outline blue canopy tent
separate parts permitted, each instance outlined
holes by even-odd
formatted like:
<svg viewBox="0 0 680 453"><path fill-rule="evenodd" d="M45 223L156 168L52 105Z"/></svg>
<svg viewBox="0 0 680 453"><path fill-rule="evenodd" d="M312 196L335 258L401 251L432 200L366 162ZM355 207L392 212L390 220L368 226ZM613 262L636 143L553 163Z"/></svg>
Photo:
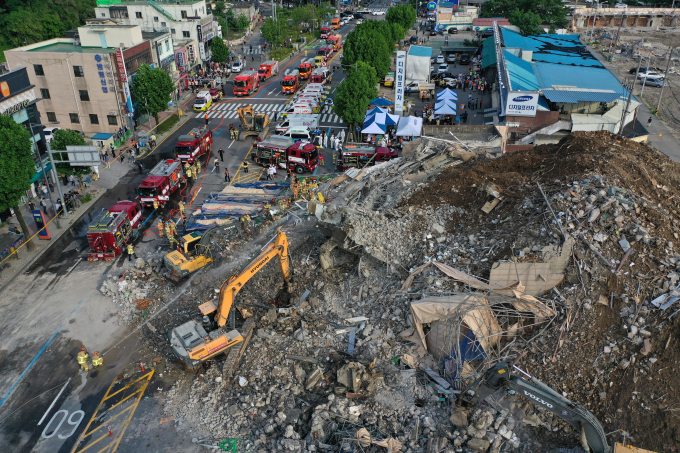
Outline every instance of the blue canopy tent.
<svg viewBox="0 0 680 453"><path fill-rule="evenodd" d="M388 99L378 97L380 98L376 98L371 101L370 101L369 105L382 107L389 106L393 104L393 102Z"/></svg>
<svg viewBox="0 0 680 453"><path fill-rule="evenodd" d="M437 101L450 99L457 100L458 98L457 94L455 91L451 90L447 88L437 93Z"/></svg>
<svg viewBox="0 0 680 453"><path fill-rule="evenodd" d="M378 113L373 115L367 116L364 121L364 126L365 126L371 123L376 122L383 125L389 126L393 126L398 124L399 119L399 115L394 115L383 113Z"/></svg>
<svg viewBox="0 0 680 453"><path fill-rule="evenodd" d="M436 103L434 113L437 115L456 115L456 106L455 101L451 100L447 100L445 101L441 101Z"/></svg>
<svg viewBox="0 0 680 453"><path fill-rule="evenodd" d="M368 110L365 116L367 117L373 115L377 113L389 113L389 111L387 109L379 107L374 107L376 108L370 109Z"/></svg>
<svg viewBox="0 0 680 453"><path fill-rule="evenodd" d="M372 122L372 123L368 125L364 124L365 128L362 131L362 133L371 134L384 134L386 131L386 127L384 124L380 124L376 122Z"/></svg>

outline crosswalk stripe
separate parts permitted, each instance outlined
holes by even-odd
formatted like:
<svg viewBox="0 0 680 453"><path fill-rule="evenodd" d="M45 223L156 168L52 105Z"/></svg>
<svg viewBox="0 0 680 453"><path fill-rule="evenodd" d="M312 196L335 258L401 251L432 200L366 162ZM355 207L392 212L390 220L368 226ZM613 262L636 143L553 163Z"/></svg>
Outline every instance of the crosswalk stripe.
<svg viewBox="0 0 680 453"><path fill-rule="evenodd" d="M233 111L229 113L224 117L229 119L234 118L238 116L238 112L237 111Z"/></svg>

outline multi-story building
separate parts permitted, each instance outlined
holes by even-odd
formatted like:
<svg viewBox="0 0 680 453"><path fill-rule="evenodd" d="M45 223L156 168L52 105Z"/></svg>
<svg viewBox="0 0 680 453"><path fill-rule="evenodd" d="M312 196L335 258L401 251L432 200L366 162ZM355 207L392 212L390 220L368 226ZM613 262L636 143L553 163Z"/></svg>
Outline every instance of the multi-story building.
<svg viewBox="0 0 680 453"><path fill-rule="evenodd" d="M125 125L131 126L131 119L135 114L130 88L131 79L141 64L155 64L166 69L171 74L175 72L173 42L169 33L160 31L144 36L140 25L113 25L108 21L95 21L67 34L71 38L58 38L5 51L5 55L10 69L26 68L29 80L35 85L36 95L43 99L38 108L44 122L59 121L61 127L82 131L87 137L102 132L112 133Z"/></svg>
<svg viewBox="0 0 680 453"><path fill-rule="evenodd" d="M218 24L208 12L205 0L144 1L134 0L98 0L95 12L97 19L110 19L122 24L139 25L145 30L168 30L174 41L181 44L183 40L196 42L198 49L193 49L199 63L209 61L210 55L209 45L210 41L216 34Z"/></svg>

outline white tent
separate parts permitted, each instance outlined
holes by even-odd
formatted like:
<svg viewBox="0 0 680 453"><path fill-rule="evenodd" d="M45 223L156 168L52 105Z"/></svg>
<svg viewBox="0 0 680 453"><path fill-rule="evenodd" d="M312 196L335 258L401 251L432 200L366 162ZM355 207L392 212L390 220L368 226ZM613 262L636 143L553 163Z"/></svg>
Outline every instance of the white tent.
<svg viewBox="0 0 680 453"><path fill-rule="evenodd" d="M379 124L392 126L397 124L399 120L400 116L384 113L375 113L377 114L367 116L364 121L365 126L371 123L376 122Z"/></svg>
<svg viewBox="0 0 680 453"><path fill-rule="evenodd" d="M400 118L397 128L396 136L420 136L422 131L422 118L417 117L413 116L406 117Z"/></svg>
<svg viewBox="0 0 680 453"><path fill-rule="evenodd" d="M437 100L444 100L451 99L456 100L458 99L457 94L456 92L451 90L448 88L437 93Z"/></svg>

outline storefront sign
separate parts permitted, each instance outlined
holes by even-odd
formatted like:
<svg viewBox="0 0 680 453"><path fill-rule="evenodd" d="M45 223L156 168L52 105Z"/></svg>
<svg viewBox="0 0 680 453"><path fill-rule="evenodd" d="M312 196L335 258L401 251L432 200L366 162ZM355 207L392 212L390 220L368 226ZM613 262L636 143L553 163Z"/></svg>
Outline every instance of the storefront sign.
<svg viewBox="0 0 680 453"><path fill-rule="evenodd" d="M539 94L536 92L526 92L510 91L508 94L508 98L506 112L506 116L512 116L535 117Z"/></svg>
<svg viewBox="0 0 680 453"><path fill-rule="evenodd" d="M431 11L437 9L437 3L433 2L429 2L427 5L427 9Z"/></svg>
<svg viewBox="0 0 680 453"><path fill-rule="evenodd" d="M128 80L122 48L115 51L116 59L116 63L118 70L120 81L127 84Z"/></svg>
<svg viewBox="0 0 680 453"><path fill-rule="evenodd" d="M163 67L164 67L175 61L175 56L174 54L167 57L160 62L160 66Z"/></svg>
<svg viewBox="0 0 680 453"><path fill-rule="evenodd" d="M440 15L451 14L452 14L453 10L453 8L439 8L438 12L439 12Z"/></svg>
<svg viewBox="0 0 680 453"><path fill-rule="evenodd" d="M396 63L395 86L395 102L394 113L401 116L403 115L404 96L405 76L406 51L397 51Z"/></svg>
<svg viewBox="0 0 680 453"><path fill-rule="evenodd" d="M2 93L2 96L5 97L9 97L11 93L10 92L9 86L7 82L5 81L4 81L0 83L0 93Z"/></svg>
<svg viewBox="0 0 680 453"><path fill-rule="evenodd" d="M198 42L200 43L204 42L203 36L202 29L201 25L197 25L197 34Z"/></svg>
<svg viewBox="0 0 680 453"><path fill-rule="evenodd" d="M175 57L177 64L178 70L182 71L185 67L185 57L183 52L177 52L175 53Z"/></svg>
<svg viewBox="0 0 680 453"><path fill-rule="evenodd" d="M455 16L471 16L477 13L469 12L459 12L455 13Z"/></svg>
<svg viewBox="0 0 680 453"><path fill-rule="evenodd" d="M93 57L97 63L97 72L100 79L100 82L103 93L108 93L109 89L107 83L106 74L103 62L104 58L101 55L97 54Z"/></svg>
<svg viewBox="0 0 680 453"><path fill-rule="evenodd" d="M4 101L0 103L0 113L4 115L9 115L14 113L19 112L29 106L36 98L33 89L31 89L11 98Z"/></svg>
<svg viewBox="0 0 680 453"><path fill-rule="evenodd" d="M188 46L187 44L187 55L188 59L187 66L192 66L195 61L196 61L195 54L195 50L193 44L189 44Z"/></svg>
<svg viewBox="0 0 680 453"><path fill-rule="evenodd" d="M199 42L199 53L202 61L206 61L207 59L205 45L203 42Z"/></svg>

